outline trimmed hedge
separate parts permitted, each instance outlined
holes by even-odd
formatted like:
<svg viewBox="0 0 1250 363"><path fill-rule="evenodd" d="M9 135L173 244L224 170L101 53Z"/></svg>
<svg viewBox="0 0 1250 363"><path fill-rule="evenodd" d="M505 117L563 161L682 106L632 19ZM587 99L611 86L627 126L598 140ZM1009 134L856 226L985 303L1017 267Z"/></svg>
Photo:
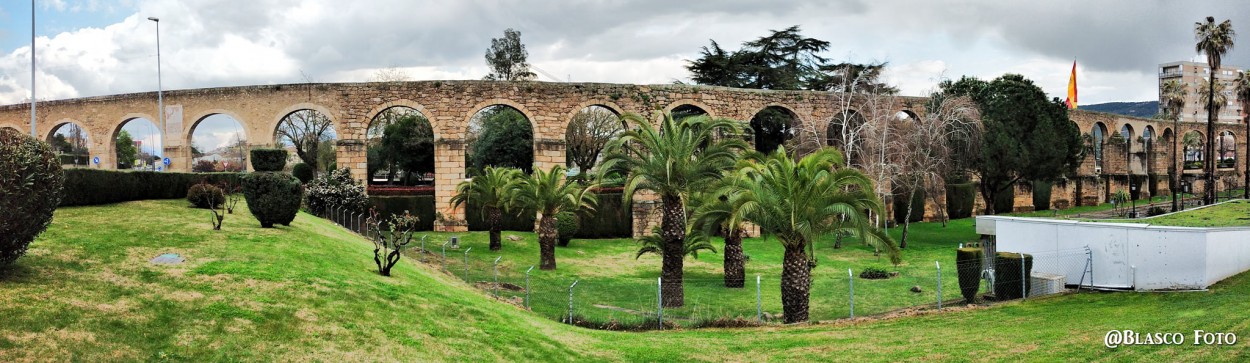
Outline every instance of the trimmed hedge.
<svg viewBox="0 0 1250 363"><path fill-rule="evenodd" d="M276 149L258 148L250 151L251 163L255 171L260 172L276 172L284 170L288 157L288 152L283 149Z"/></svg>
<svg viewBox="0 0 1250 363"><path fill-rule="evenodd" d="M370 196L369 199L374 209L379 213L379 217L383 220L389 220L392 215L401 215L406 211L418 218L417 228L421 231L431 231L434 229L435 213L435 200L433 195L419 195L417 196Z"/></svg>
<svg viewBox="0 0 1250 363"><path fill-rule="evenodd" d="M907 191L900 191L895 194L893 200L893 206L894 222L902 224L907 217L908 207L908 194L911 194L910 202L912 205L912 210L910 222L919 222L923 221L925 209L925 191L919 190L914 193L910 193Z"/></svg>
<svg viewBox="0 0 1250 363"><path fill-rule="evenodd" d="M983 252L981 248L976 248L969 247L957 249L956 259L958 278L961 294L969 304L975 303L977 294L979 290L981 277Z"/></svg>
<svg viewBox="0 0 1250 363"><path fill-rule="evenodd" d="M966 218L971 216L974 209L977 190L975 183L961 183L957 184L948 184L946 187L946 193L947 213L950 219L955 219Z"/></svg>
<svg viewBox="0 0 1250 363"><path fill-rule="evenodd" d="M64 178L63 170L49 144L12 130L0 129L0 211L0 266L8 265L24 254L30 243L48 227L53 220L54 212L61 198Z"/></svg>
<svg viewBox="0 0 1250 363"><path fill-rule="evenodd" d="M248 175L243 181L243 191L249 209L259 222L263 228L272 228L274 224L279 224L289 226L298 212L302 203L303 187L299 180L287 173L275 172L256 172Z"/></svg>
<svg viewBox="0 0 1250 363"><path fill-rule="evenodd" d="M580 226L573 238L584 239L621 238L631 238L633 231L633 218L631 205L623 202L623 194L620 189L602 188L598 195L598 204L594 212L579 214Z"/></svg>
<svg viewBox="0 0 1250 363"><path fill-rule="evenodd" d="M1034 181L1032 189L1033 202L1034 210L1039 211L1046 210L1050 210L1051 206L1052 182L1044 181Z"/></svg>
<svg viewBox="0 0 1250 363"><path fill-rule="evenodd" d="M536 214L530 214L518 215L514 212L504 211L502 212L501 230L512 231L533 232L536 224ZM489 231L489 226L484 217L481 207L471 201L463 206L469 231Z"/></svg>
<svg viewBox="0 0 1250 363"><path fill-rule="evenodd" d="M995 298L1000 301L1023 298L1021 284L1024 283L1024 289L1027 290L1031 288L1031 279L1027 278L1031 273L1033 265L1033 256L1028 254L1023 255L1024 264L1023 277L1021 274L1021 254L1005 252L999 252L996 254L994 275L995 277Z"/></svg>
<svg viewBox="0 0 1250 363"><path fill-rule="evenodd" d="M216 185L226 182L239 186L243 173L187 173L136 171L124 171L93 169L65 169L65 182L60 206L75 206L107 204L138 200L169 199L184 199L191 186L203 182Z"/></svg>

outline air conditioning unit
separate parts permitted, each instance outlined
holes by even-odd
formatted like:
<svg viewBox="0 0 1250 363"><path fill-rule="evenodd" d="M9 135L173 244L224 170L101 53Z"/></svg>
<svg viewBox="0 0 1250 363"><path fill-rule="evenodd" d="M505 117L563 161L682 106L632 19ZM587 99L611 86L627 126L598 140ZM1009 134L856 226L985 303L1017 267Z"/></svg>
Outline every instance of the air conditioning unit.
<svg viewBox="0 0 1250 363"><path fill-rule="evenodd" d="M1065 285L1066 277L1063 275L1047 273L1033 272L1030 275L1031 288L1030 286L1029 296L1041 296L1060 293L1065 291Z"/></svg>

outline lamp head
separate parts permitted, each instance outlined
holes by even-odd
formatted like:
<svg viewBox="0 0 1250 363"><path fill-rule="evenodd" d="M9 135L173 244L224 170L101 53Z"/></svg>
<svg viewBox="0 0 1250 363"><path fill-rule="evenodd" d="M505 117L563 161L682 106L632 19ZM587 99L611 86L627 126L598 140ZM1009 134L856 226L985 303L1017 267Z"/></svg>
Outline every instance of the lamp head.
<svg viewBox="0 0 1250 363"><path fill-rule="evenodd" d="M159 18L155 17L148 17L147 19L151 21L158 22L159 22Z"/></svg>

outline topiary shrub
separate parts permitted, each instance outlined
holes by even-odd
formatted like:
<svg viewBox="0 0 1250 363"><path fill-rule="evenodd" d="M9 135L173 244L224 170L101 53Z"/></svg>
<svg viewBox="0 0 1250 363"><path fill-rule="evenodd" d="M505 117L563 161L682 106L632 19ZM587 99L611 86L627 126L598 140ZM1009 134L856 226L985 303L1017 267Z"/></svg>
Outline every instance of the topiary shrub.
<svg viewBox="0 0 1250 363"><path fill-rule="evenodd" d="M225 200L225 192L219 187L205 182L201 182L190 187L187 192L186 198L191 205L195 208L209 209L219 207Z"/></svg>
<svg viewBox="0 0 1250 363"><path fill-rule="evenodd" d="M923 190L919 190L913 193L906 191L898 191L893 198L893 216L896 223L902 224L907 217L908 209L908 203L910 200L911 208L910 222L918 222L923 221L925 206L925 195Z"/></svg>
<svg viewBox="0 0 1250 363"><path fill-rule="evenodd" d="M1014 210L1014 200L1015 196L1014 185L1003 190L999 191L994 194L995 201L994 202L994 214L1001 214L1012 213Z"/></svg>
<svg viewBox="0 0 1250 363"><path fill-rule="evenodd" d="M283 149L273 149L259 148L250 151L251 163L255 171L260 172L276 172L284 170L288 157L288 152Z"/></svg>
<svg viewBox="0 0 1250 363"><path fill-rule="evenodd" d="M302 199L303 187L297 179L289 174L277 172L255 172L246 176L243 181L244 196L251 212L264 228L272 228L274 224L289 225L299 210Z"/></svg>
<svg viewBox="0 0 1250 363"><path fill-rule="evenodd" d="M562 212L557 215L558 246L563 247L567 247L576 234L580 226L580 218L573 213L566 212Z"/></svg>
<svg viewBox="0 0 1250 363"><path fill-rule="evenodd" d="M354 214L365 212L370 206L369 198L365 192L365 187L352 179L349 169L338 169L330 172L318 178L307 184L305 205L310 214L321 215L331 209L346 209Z"/></svg>
<svg viewBox="0 0 1250 363"><path fill-rule="evenodd" d="M8 265L24 254L31 241L44 231L52 221L54 211L61 201L64 176L59 160L50 145L13 130L0 129L0 212L0 254L0 266Z"/></svg>
<svg viewBox="0 0 1250 363"><path fill-rule="evenodd" d="M1034 181L1032 191L1034 211L1051 210L1051 199L1053 183L1048 181Z"/></svg>
<svg viewBox="0 0 1250 363"><path fill-rule="evenodd" d="M1168 211L1160 207L1156 206L1152 207L1150 207L1147 211L1146 215L1151 217L1160 215L1168 213Z"/></svg>
<svg viewBox="0 0 1250 363"><path fill-rule="evenodd" d="M976 185L973 183L960 183L956 184L948 184L946 187L946 205L949 218L954 219L966 218L971 216L974 208L976 195Z"/></svg>
<svg viewBox="0 0 1250 363"><path fill-rule="evenodd" d="M979 248L968 247L957 249L956 261L959 285L961 294L967 303L971 304L976 302L976 296L979 290L981 277L982 268L983 250Z"/></svg>
<svg viewBox="0 0 1250 363"><path fill-rule="evenodd" d="M313 180L314 176L314 172L312 167L305 163L298 163L292 166L292 175L299 179L302 183L306 184Z"/></svg>
<svg viewBox="0 0 1250 363"><path fill-rule="evenodd" d="M1024 291L1032 287L1029 277L1033 266L1033 257L1028 254L1023 254L1004 252L998 252L996 255L994 277L995 275L994 287L995 298L1000 301L1005 300L1018 299L1024 297L1022 289L1022 282ZM1021 267L1022 258L1024 265L1023 271Z"/></svg>

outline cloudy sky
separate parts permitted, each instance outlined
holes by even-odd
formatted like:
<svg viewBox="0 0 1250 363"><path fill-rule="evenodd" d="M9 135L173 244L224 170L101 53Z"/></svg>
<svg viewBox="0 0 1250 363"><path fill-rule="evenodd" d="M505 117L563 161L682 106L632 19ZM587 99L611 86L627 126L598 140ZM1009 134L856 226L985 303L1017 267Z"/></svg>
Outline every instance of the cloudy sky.
<svg viewBox="0 0 1250 363"><path fill-rule="evenodd" d="M146 17L159 17L165 89L174 89L313 81L321 82L366 81L380 68L400 68L413 79L478 79L488 72L482 57L491 40L508 27L518 29L542 80L632 83L666 83L690 77L683 67L711 38L730 49L773 30L800 24L805 35L832 42L828 57L856 62L889 61L888 79L908 95L920 95L931 89L940 77L968 75L990 78L1009 72L1025 74L1052 96L1064 97L1071 64L1076 59L1082 103L1155 100L1157 64L1194 58L1192 26L1208 15L1231 20L1245 43L1225 57L1227 64L1250 66L1250 6L1243 1L929 1L743 0L693 1L681 5L659 0L617 1L567 1L259 0L237 1L187 0L37 0L37 98L57 99L154 90L156 86L156 28ZM31 3L24 0L0 2L0 104L20 103L29 96Z"/></svg>

